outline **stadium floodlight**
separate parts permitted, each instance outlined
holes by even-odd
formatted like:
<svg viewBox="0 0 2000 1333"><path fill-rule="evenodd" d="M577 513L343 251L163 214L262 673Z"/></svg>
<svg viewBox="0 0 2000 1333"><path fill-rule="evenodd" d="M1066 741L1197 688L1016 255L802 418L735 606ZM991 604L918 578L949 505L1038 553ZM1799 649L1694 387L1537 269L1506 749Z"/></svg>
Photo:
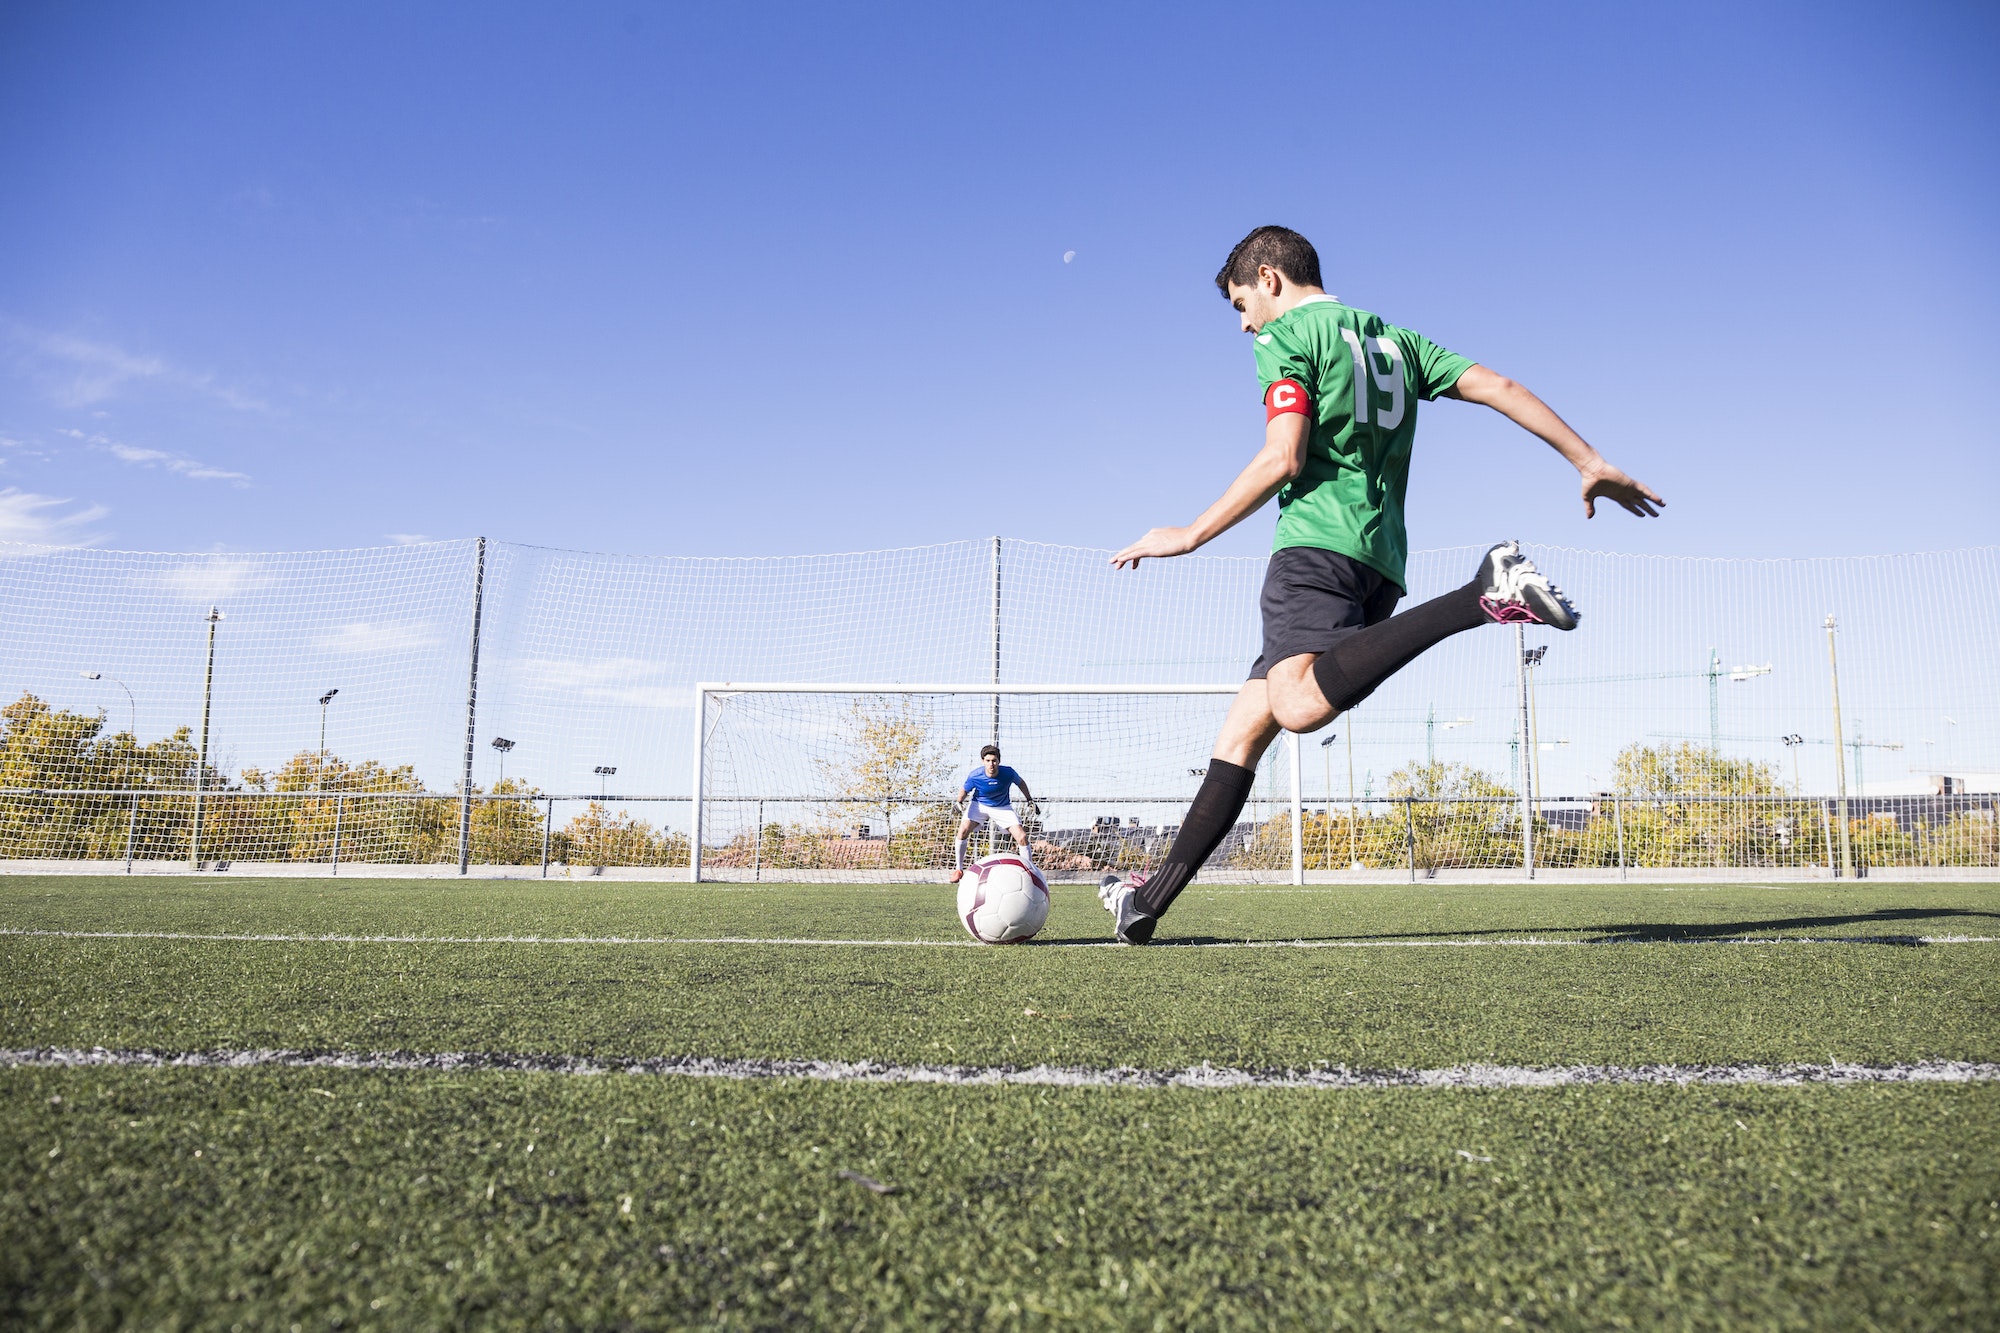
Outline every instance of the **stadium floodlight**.
<svg viewBox="0 0 2000 1333"><path fill-rule="evenodd" d="M1800 795L1802 791L1800 781L1798 761L1798 750L1804 743L1804 738L1799 733L1792 733L1780 737L1780 741L1790 752L1793 760L1794 770L1794 796Z"/></svg>
<svg viewBox="0 0 2000 1333"><path fill-rule="evenodd" d="M493 737L490 743L493 749L499 753L499 783L504 783L505 779L504 772L505 761L508 753L515 747L515 741L502 737Z"/></svg>
<svg viewBox="0 0 2000 1333"><path fill-rule="evenodd" d="M81 678L92 681L108 679L119 686L127 695L130 712L130 731L136 746L136 701L129 687L120 678L110 677L99 671L83 671L79 673Z"/></svg>
<svg viewBox="0 0 2000 1333"><path fill-rule="evenodd" d="M328 705L340 691L337 687L329 689L319 697L318 704L321 710L321 718L319 744L319 773L316 778L315 789L319 788L324 772L326 760L326 734Z"/></svg>
<svg viewBox="0 0 2000 1333"><path fill-rule="evenodd" d="M599 765L595 767L594 771L600 778L600 800L605 799L606 781L608 777L616 774L618 770L616 766Z"/></svg>

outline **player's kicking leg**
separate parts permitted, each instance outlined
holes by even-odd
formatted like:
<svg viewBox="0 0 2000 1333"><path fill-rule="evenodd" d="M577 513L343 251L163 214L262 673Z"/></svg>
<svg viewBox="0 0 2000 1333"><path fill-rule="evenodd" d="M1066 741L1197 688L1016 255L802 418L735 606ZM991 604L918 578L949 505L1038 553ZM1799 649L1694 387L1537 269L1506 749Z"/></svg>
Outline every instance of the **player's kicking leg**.
<svg viewBox="0 0 2000 1333"><path fill-rule="evenodd" d="M1289 657L1269 670L1271 707L1282 728L1299 732L1312 731L1368 698L1381 684L1428 649L1461 632L1494 623L1539 624L1566 631L1575 628L1581 616L1565 596L1510 540L1489 549L1470 583L1402 613L1343 636L1326 651Z"/></svg>
<svg viewBox="0 0 2000 1333"><path fill-rule="evenodd" d="M1310 587L1302 597L1297 587L1265 587L1266 657L1278 657L1265 680L1248 680L1233 705L1202 785L1164 862L1151 876L1121 880L1108 874L1100 884L1100 901L1113 916L1117 938L1128 944L1149 941L1157 922L1234 825L1250 792L1256 765L1280 729L1312 731L1364 700L1384 681L1429 648L1458 633L1491 623L1536 623L1568 631L1578 624L1579 613L1554 585L1508 541L1490 549L1470 583L1399 615L1375 614L1385 604L1373 595L1342 607L1340 594ZM1330 634L1336 640L1324 651L1283 653L1287 597L1294 603L1319 604L1370 622Z"/></svg>

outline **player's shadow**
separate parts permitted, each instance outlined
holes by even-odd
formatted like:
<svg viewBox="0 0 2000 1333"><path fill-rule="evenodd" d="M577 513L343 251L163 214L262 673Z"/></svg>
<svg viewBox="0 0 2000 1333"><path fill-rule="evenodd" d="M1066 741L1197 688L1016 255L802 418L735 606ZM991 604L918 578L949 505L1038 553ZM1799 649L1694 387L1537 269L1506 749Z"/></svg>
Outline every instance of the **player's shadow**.
<svg viewBox="0 0 2000 1333"><path fill-rule="evenodd" d="M2000 921L2000 913L1963 908L1928 908L1900 907L1863 912L1711 922L1635 922L1590 925L1548 926L1527 924L1474 931L1409 931L1293 936L1252 941L1241 936L1175 935L1156 938L1152 947L1258 943L1361 944L1398 941L1465 940L1497 935L1511 938L1572 939L1581 943L1663 943L1752 938L1780 938L1793 933L1846 930L1857 926L1883 928L1917 922ZM1840 935L1844 941L1923 947L1926 942L1922 934L1880 928L1869 933ZM1056 943L1102 942L1081 939L1049 942ZM1943 933L1937 926L1926 934Z"/></svg>

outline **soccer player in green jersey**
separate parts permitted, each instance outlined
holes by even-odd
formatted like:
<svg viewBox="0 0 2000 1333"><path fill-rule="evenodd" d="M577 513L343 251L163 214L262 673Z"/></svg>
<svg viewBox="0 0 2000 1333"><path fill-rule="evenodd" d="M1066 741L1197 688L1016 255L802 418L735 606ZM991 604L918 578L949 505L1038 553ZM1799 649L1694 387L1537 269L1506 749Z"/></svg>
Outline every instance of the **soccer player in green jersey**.
<svg viewBox="0 0 2000 1333"><path fill-rule="evenodd" d="M1638 516L1656 516L1663 498L1607 461L1526 387L1378 317L1342 304L1323 290L1317 252L1303 236L1284 227L1258 227L1233 249L1214 280L1252 338L1268 421L1264 447L1220 497L1188 526L1154 528L1112 558L1121 567L1192 552L1277 498L1281 512L1262 595L1263 648L1224 723L1204 780L1164 861L1149 877L1106 877L1099 892L1121 942L1140 945L1152 937L1157 922L1233 826L1251 790L1256 765L1280 729L1310 732L1354 706L1415 657L1452 635L1490 623L1535 623L1573 630L1579 615L1565 597L1510 541L1489 549L1470 583L1398 615L1390 614L1405 591L1407 540L1403 509L1419 402L1442 396L1489 406L1552 446L1580 472L1586 516L1604 499Z"/></svg>

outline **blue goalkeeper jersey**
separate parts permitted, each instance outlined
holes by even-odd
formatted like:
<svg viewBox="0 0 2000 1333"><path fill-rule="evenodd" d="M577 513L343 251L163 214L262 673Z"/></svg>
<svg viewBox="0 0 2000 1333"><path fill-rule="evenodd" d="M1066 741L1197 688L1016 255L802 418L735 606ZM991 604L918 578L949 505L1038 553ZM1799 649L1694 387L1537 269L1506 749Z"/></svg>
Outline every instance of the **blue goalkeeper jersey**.
<svg viewBox="0 0 2000 1333"><path fill-rule="evenodd" d="M975 799L988 807L1011 808L1011 787L1021 782L1018 772L1007 766L999 766L995 775L988 777L983 764L976 768L965 778L962 790L973 792Z"/></svg>

